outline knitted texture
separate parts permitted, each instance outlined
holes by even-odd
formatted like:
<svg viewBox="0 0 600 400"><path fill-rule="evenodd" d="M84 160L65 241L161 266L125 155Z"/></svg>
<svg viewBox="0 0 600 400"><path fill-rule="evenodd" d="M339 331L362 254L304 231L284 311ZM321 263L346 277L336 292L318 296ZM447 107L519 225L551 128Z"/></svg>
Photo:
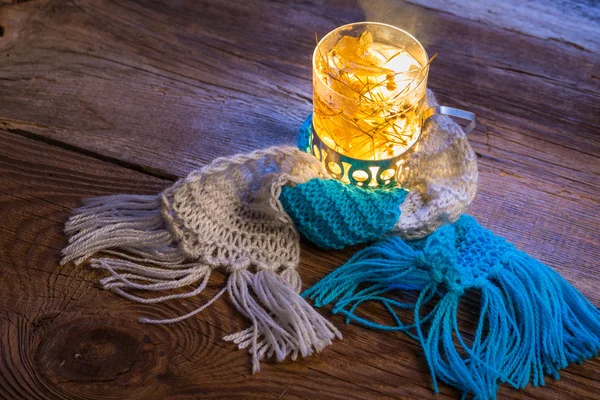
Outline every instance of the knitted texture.
<svg viewBox="0 0 600 400"><path fill-rule="evenodd" d="M442 225L456 221L468 208L476 194L478 177L476 157L462 128L446 115L436 115L426 121L420 138L416 144L415 151L403 166L398 180L398 184L410 191L401 206L401 217L393 230L404 239L415 239L424 237ZM425 108L439 105L432 91L427 90L426 103Z"/></svg>
<svg viewBox="0 0 600 400"><path fill-rule="evenodd" d="M426 121L419 139L415 145L415 150L400 169L401 173L397 178L398 185L410 191L401 205L401 216L392 230L405 239L416 239L424 237L443 224L453 222L466 211L476 194L478 175L476 157L462 128L446 115L436 115ZM297 144L301 151L310 152L311 119L307 119L300 129ZM437 106L438 104L432 91L427 89L425 108Z"/></svg>
<svg viewBox="0 0 600 400"><path fill-rule="evenodd" d="M283 211L279 198L281 188L288 183L303 183L313 178L324 177L324 170L315 158L292 147L283 146L217 160L176 183L159 196L120 195L102 197L88 200L83 208L77 209L64 227L70 243L64 250L62 264L72 260L79 264L100 250L119 258L94 258L91 262L92 267L106 270L110 275L100 281L105 288L134 301L145 303L155 303L197 295L206 287L213 268L224 268L230 275L226 285L207 304L187 314L166 320L140 319L146 323L169 323L181 321L203 310L225 292L229 293L230 301L251 323L249 329L224 337L242 349L248 348L253 360L253 372L258 371L260 359L271 357L281 360L287 357L307 356L331 343L332 338L341 337L338 330L318 313L300 296L301 280L296 269L299 263L299 235L288 215ZM144 292L161 292L159 297L141 296L135 293ZM184 287L191 288L185 293L168 291Z"/></svg>
<svg viewBox="0 0 600 400"><path fill-rule="evenodd" d="M333 312L345 315L348 321L355 321L372 328L403 331L420 342L428 362L435 390L439 379L464 391L465 397L471 393L477 399L495 399L499 383L505 382L516 388L523 388L528 384L543 385L545 373L558 379L558 371L573 362L579 362L597 355L600 348L600 312L560 275L478 224L472 217L463 216L454 224L441 227L428 237L417 241L405 242L395 235L363 250L303 294L312 298L317 306L333 304ZM475 329L467 335L458 326L459 304L467 291L480 294L480 307ZM396 322L392 325L385 325L357 314L359 307L369 302L380 302ZM412 310L413 317L406 321L406 310Z"/></svg>
<svg viewBox="0 0 600 400"><path fill-rule="evenodd" d="M214 267L244 268L276 270L280 268L296 268L299 262L300 248L298 234L286 213L282 209L278 199L282 187L289 182L305 182L311 178L324 176L322 168L313 158L290 147L281 147L228 159L217 160L207 167L192 173L165 191L162 196L163 215L182 252L189 258L201 260Z"/></svg>
<svg viewBox="0 0 600 400"><path fill-rule="evenodd" d="M400 188L385 190L364 189L359 187L346 185L336 180L327 180L316 178L305 183L284 187L281 192L280 200L286 212L290 215L296 227L305 237L322 248L329 249L340 249L347 246L374 240L389 232L396 224L400 216L400 207L406 195L406 191Z"/></svg>

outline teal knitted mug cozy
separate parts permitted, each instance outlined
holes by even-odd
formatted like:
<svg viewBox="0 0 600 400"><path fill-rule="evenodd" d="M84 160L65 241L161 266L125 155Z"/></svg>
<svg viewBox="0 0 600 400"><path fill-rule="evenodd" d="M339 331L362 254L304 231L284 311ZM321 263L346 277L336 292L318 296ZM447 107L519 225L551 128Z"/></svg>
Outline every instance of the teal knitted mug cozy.
<svg viewBox="0 0 600 400"><path fill-rule="evenodd" d="M293 187L287 186L283 187L279 198L286 212L292 218L297 229L312 242L325 249L341 249L348 246L376 240L393 229L401 214L400 206L406 197L406 190L399 188L379 190L370 190L342 183L336 180L315 178L306 183Z"/></svg>

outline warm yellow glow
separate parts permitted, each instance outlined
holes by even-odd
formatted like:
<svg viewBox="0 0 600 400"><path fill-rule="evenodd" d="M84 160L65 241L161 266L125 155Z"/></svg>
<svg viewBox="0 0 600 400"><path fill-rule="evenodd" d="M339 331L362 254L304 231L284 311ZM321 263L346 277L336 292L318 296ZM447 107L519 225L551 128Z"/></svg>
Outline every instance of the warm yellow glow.
<svg viewBox="0 0 600 400"><path fill-rule="evenodd" d="M405 45L381 41L367 29L360 36L342 35L331 48L318 47L315 53L314 106L313 122L318 135L327 145L339 153L353 158L365 160L384 160L400 155L413 145L420 135L421 125L421 107L424 99L426 82L426 69L406 50ZM426 55L421 54L421 59L426 59Z"/></svg>

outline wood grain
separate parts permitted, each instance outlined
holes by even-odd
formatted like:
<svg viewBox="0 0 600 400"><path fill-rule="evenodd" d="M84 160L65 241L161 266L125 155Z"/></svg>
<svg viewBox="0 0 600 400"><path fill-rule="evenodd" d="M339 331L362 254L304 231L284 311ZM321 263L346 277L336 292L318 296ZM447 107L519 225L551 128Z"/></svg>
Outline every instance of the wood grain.
<svg viewBox="0 0 600 400"><path fill-rule="evenodd" d="M468 8L457 2L379 1L246 1L89 1L34 0L22 2L0 1L0 332L0 399L210 398L358 398L457 398L458 392L444 386L440 395L432 395L427 367L417 344L401 334L373 332L332 317L346 337L318 355L293 363L266 363L258 376L249 375L249 358L219 338L245 324L224 298L197 317L176 325L149 326L136 323L138 316L166 318L190 311L204 302L210 294L153 307L131 303L95 287L99 274L86 268L57 265L63 243L62 225L81 197L123 192L156 193L179 177L219 156L294 141L299 124L311 110L311 56L315 32L321 36L342 23L368 19L391 23L413 32L431 52L441 53L430 71L430 85L443 103L477 112L479 125L469 138L479 157L480 191L470 211L483 223L563 274L596 305L600 305L600 242L600 58L596 52L597 9L581 15L557 1L544 13L528 19L521 8L501 21L490 16L509 6L483 2ZM519 392L502 387L499 397L521 399L598 398L600 361L596 359L566 368L560 381ZM348 258L356 249L327 253L303 242L301 276L309 286ZM556 35L545 35L559 15L573 23ZM366 313L382 320L385 314L374 307ZM473 320L473 313L465 307L461 321ZM218 290L224 277L215 277L211 290ZM476 298L465 300L474 307Z"/></svg>
<svg viewBox="0 0 600 400"><path fill-rule="evenodd" d="M2 299L3 346L0 391L7 398L213 398L275 398L287 388L285 398L313 398L318 393L325 398L426 398L430 396L427 368L415 342L400 334L374 332L352 325L343 325L344 340L337 342L319 355L293 363L266 363L260 375L249 376L249 359L219 338L245 325L226 300L222 300L196 318L175 325L153 326L137 324L137 317L167 318L199 307L222 282L218 277L207 294L191 300L171 302L157 307L134 304L99 289L95 284L100 277L97 272L68 265L58 268L59 252L64 242L61 225L80 198L114 192L154 193L166 186L169 182L67 150L0 131L1 218L4 223L1 244L2 282L10 282L4 288ZM505 396L512 398L552 398L556 393L567 399L570 392L589 397L593 395L593 376L600 363L595 360L580 366L569 367L551 391L542 389L520 392L504 389ZM302 256L301 272L308 286L349 257L352 251L325 252L306 244ZM455 398L458 394L445 386L436 398ZM373 308L368 315L382 319L382 312ZM341 318L333 317L333 322L342 327Z"/></svg>

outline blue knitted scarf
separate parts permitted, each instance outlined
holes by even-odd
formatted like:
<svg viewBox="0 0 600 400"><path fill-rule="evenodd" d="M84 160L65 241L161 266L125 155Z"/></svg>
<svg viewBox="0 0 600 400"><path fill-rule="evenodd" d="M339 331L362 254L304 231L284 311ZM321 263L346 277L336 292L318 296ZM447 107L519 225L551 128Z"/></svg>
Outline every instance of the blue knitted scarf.
<svg viewBox="0 0 600 400"><path fill-rule="evenodd" d="M494 399L500 383L507 383L515 388L523 388L529 383L535 386L544 385L544 375L559 379L558 371L573 362L579 362L597 355L600 348L600 311L556 272L478 224L474 218L464 215L454 223L442 227L426 238L414 241L404 241L396 236L387 236L359 253L302 294L314 301L317 307L333 305L333 313L344 315L347 322L355 322L370 328L405 332L420 343L429 366L434 388L438 392L438 380L462 390L465 397L472 395L477 399ZM307 238L323 248L338 248L379 238L390 230L399 215L390 210L397 210L405 195L405 190L368 190L344 185L336 181L315 179L304 184L284 188L279 199L297 227ZM458 325L458 308L468 293L480 296L479 315L474 332L463 332ZM359 310L372 302L380 303L390 313L394 324L384 325L359 314ZM334 215L347 215L343 222ZM371 214L361 213L362 208L370 210Z"/></svg>

